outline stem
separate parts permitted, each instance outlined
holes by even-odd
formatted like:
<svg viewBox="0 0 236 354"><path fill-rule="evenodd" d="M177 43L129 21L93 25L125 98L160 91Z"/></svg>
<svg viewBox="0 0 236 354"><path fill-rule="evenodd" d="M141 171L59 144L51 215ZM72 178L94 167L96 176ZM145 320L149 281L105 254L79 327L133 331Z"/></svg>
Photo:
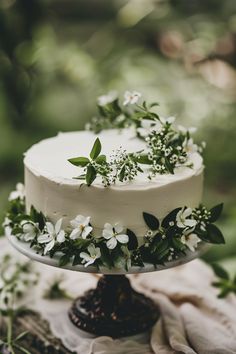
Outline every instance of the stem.
<svg viewBox="0 0 236 354"><path fill-rule="evenodd" d="M9 347L11 347L12 339L12 329L13 317L11 311L8 316L7 325L7 343Z"/></svg>

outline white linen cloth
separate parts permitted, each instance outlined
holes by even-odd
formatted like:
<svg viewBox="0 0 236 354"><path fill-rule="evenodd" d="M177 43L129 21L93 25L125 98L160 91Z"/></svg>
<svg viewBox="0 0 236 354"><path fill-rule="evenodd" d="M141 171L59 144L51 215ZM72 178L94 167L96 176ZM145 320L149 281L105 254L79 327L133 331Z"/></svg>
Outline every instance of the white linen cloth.
<svg viewBox="0 0 236 354"><path fill-rule="evenodd" d="M134 288L150 297L158 304L162 316L150 331L139 335L115 340L109 337L95 337L79 330L72 325L68 318L67 312L71 304L70 300L47 300L42 297L52 280L61 275L65 276L62 284L69 294L75 297L81 295L85 290L96 286L97 275L74 272L51 267L38 263L34 263L35 269L41 274L39 283L30 293L27 302L27 306L40 312L43 318L47 319L53 334L61 339L64 345L70 350L80 354L194 354L236 354L236 296L231 294L224 300L216 298L217 290L210 286L214 278L213 272L206 264L198 259L187 264L173 269L145 274L138 274L129 277ZM5 239L0 239L0 256L11 253L22 259L27 259L13 249Z"/></svg>

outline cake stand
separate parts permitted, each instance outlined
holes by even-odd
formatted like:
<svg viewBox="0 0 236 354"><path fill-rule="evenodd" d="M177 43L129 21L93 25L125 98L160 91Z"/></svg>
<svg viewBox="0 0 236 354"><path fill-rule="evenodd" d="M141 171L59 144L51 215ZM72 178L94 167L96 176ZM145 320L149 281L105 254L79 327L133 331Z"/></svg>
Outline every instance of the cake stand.
<svg viewBox="0 0 236 354"><path fill-rule="evenodd" d="M131 267L127 273L125 270L101 268L98 270L96 267L90 266L86 268L82 265L78 265L74 266L70 265L63 266L62 268L79 272L98 273L103 274L98 281L97 287L88 291L73 302L68 314L71 321L75 326L85 331L99 336L106 335L115 338L133 335L146 331L153 326L160 316L157 305L153 301L142 294L137 292L132 288L129 280L125 274L133 274L164 270L184 264L198 257L208 249L209 245L202 242L195 252L188 251L186 255L176 260L167 262L165 265L159 265L155 267L151 264L147 264L143 267ZM29 244L18 240L15 236L7 235L7 237L14 248L31 259L54 267L58 267L59 256L52 259L48 256L42 256L29 247Z"/></svg>

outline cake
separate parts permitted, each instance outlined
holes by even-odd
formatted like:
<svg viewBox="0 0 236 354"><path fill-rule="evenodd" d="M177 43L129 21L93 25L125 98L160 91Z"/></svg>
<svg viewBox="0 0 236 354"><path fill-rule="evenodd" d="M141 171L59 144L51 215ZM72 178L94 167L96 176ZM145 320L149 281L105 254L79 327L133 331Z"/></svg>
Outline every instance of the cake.
<svg viewBox="0 0 236 354"><path fill-rule="evenodd" d="M224 242L223 236L217 227L213 224L219 216L222 209L222 203L209 210L201 205L202 198L204 165L201 154L203 145L196 145L193 141L192 130L176 125L173 117L165 118L159 116L153 109L156 104L147 105L145 101L141 105L137 103L141 94L128 92L125 96L124 109L120 105L117 98L111 95L100 97L99 102L100 119L93 120L88 130L62 133L33 145L24 155L25 174L25 188L18 184L18 190L10 195L10 207L4 226L11 229L11 233L24 242L29 242L34 249L52 257L58 252L62 254L61 265L67 263L113 267L123 267L127 269L131 266L144 266L145 262L156 264L172 261L190 251L195 251L201 242L220 243ZM132 112L130 107L126 110L127 105L136 107Z"/></svg>
<svg viewBox="0 0 236 354"><path fill-rule="evenodd" d="M172 210L180 206L198 207L202 199L203 175L203 161L201 156L195 152L190 154L190 161L194 163L192 168L184 167L177 170L175 174L160 175L151 180L147 179L147 171L141 174L131 182L119 182L106 188L98 178L90 187L73 178L78 174L78 168L67 161L71 156L83 155L88 156L92 145L97 136L92 132L82 131L78 132L61 133L55 137L44 140L30 148L26 153L24 158L25 170L25 183L26 203L28 212L32 205L55 223L58 219L63 218L63 225L66 227L70 225L70 221L80 214L90 216L96 234L101 234L103 227L106 222L113 224L118 222L135 232L141 243L146 231L146 226L142 217L143 211L156 215L161 220ZM109 155L121 147L131 152L142 150L145 146L144 142L136 137L133 130L129 129L119 130L108 130L101 132L98 136L102 145L102 153Z"/></svg>

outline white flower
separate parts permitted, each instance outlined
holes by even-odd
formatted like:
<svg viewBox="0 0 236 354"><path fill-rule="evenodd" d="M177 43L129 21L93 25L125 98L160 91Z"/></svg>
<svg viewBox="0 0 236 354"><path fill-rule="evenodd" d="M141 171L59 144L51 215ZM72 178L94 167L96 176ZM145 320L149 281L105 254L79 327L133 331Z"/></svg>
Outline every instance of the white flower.
<svg viewBox="0 0 236 354"><path fill-rule="evenodd" d="M27 220L23 220L21 223L21 224L23 231L22 239L27 242L32 241L37 235L39 231L38 228L38 224L36 224L32 222Z"/></svg>
<svg viewBox="0 0 236 354"><path fill-rule="evenodd" d="M143 137L147 137L150 133L152 131L160 132L162 129L162 123L158 120L154 120L142 119L141 122L141 128L140 126L137 130L139 134Z"/></svg>
<svg viewBox="0 0 236 354"><path fill-rule="evenodd" d="M14 200L18 198L23 199L25 195L25 189L23 184L21 183L17 183L16 188L16 190L11 192L8 199L10 201Z"/></svg>
<svg viewBox="0 0 236 354"><path fill-rule="evenodd" d="M181 238L181 242L184 244L193 252L195 251L195 248L197 248L197 244L201 241L199 237L195 234L194 233L190 233L184 232L184 233Z"/></svg>
<svg viewBox="0 0 236 354"><path fill-rule="evenodd" d="M99 106L106 106L108 104L113 102L117 97L117 92L115 91L111 91L109 92L107 93L109 94L103 95L98 97L97 102Z"/></svg>
<svg viewBox="0 0 236 354"><path fill-rule="evenodd" d="M114 225L114 228L111 224L107 223L104 226L103 232L102 234L104 238L108 240L106 243L107 247L110 249L114 249L116 246L118 242L124 244L128 243L129 239L128 235L122 233L123 229L123 227L121 224L117 223Z"/></svg>
<svg viewBox="0 0 236 354"><path fill-rule="evenodd" d="M187 141L186 146L186 150L188 154L191 153L199 152L198 151L198 146L196 143L195 145L192 138L191 138Z"/></svg>
<svg viewBox="0 0 236 354"><path fill-rule="evenodd" d="M46 222L46 232L45 234L41 234L38 238L38 243L47 243L47 244L44 250L44 254L48 253L54 246L56 242L61 243L63 243L65 240L65 231L63 230L61 230L62 223L62 219L63 218L59 219L55 225L55 226L50 222Z"/></svg>
<svg viewBox="0 0 236 354"><path fill-rule="evenodd" d="M198 128L194 127L187 128L181 125L177 125L179 126L177 127L179 131L185 134L186 132L187 134L187 130L190 134L194 134L197 130L197 129Z"/></svg>
<svg viewBox="0 0 236 354"><path fill-rule="evenodd" d="M171 124L169 125L173 124L176 118L173 116L171 116L166 118L162 117L159 117L160 120L163 125L167 124Z"/></svg>
<svg viewBox="0 0 236 354"><path fill-rule="evenodd" d="M131 91L126 91L124 95L124 100L123 105L133 104L137 103L140 97L141 97L141 93L140 93L136 91L130 92Z"/></svg>
<svg viewBox="0 0 236 354"><path fill-rule="evenodd" d="M176 216L177 226L180 228L192 227L191 228L196 226L197 222L196 220L188 218L192 213L192 209L190 208L185 208L187 209L182 208L177 214Z"/></svg>
<svg viewBox="0 0 236 354"><path fill-rule="evenodd" d="M92 264L96 261L96 259L100 258L101 256L100 248L99 247L95 247L94 244L90 244L87 249L89 253L83 252L80 253L80 257L84 260L82 260L82 264L86 267Z"/></svg>
<svg viewBox="0 0 236 354"><path fill-rule="evenodd" d="M84 240L90 234L93 228L89 225L90 221L90 217L86 217L82 215L78 215L75 219L71 220L70 225L74 228L70 235L70 238L73 240L77 239L81 236Z"/></svg>

